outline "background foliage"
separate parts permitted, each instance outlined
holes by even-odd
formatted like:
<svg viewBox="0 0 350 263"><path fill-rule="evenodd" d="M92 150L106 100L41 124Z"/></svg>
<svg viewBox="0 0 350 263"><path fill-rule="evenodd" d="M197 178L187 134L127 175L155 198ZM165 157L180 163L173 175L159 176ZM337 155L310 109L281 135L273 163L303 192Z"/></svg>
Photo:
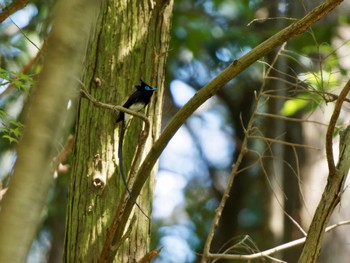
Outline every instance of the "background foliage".
<svg viewBox="0 0 350 263"><path fill-rule="evenodd" d="M260 111L301 119L316 119L327 124L328 107L349 75L349 63L347 58L350 53L349 34L349 4L344 3L345 8L339 8L325 19L319 22L306 33L287 43L282 50L255 64L229 83L216 95L195 112L175 136L161 157L154 202L153 247L165 247L155 262L197 262L197 253L201 252L216 208L222 196L232 165L237 157L244 134L243 128L249 119L257 93L263 86L266 93L280 96L275 100L268 96L260 102ZM231 63L273 34L310 11L316 4L302 1L226 0L201 0L195 1L177 0L174 9L172 37L167 74L168 87L164 107L164 124L199 89ZM224 251L230 248L237 253L246 253L264 249L302 236L296 227L289 223L286 216L276 215L276 199L281 200L283 209L306 229L313 210L312 200L304 197L310 191L316 195L322 192L323 186L312 181L312 175L320 173L320 167L325 167L324 154L298 148L299 163L295 163L294 155L264 142L252 140L249 145L250 153L242 167L251 167L245 170L237 177L214 242L213 252ZM34 1L0 25L0 115L1 119L0 164L0 178L5 187L11 175L13 164L16 158L15 145L20 139L22 112L31 92L36 73L40 71L40 58L43 54L45 38L50 28L52 1ZM60 175L50 197L50 201L43 219L43 226L33 247L29 260L33 262L60 261L60 250L63 240L63 227L68 175ZM322 150L324 138L324 126L311 130L307 125L276 122L262 117L255 120L260 135L292 141L296 143L316 146ZM328 262L328 256L334 258L334 247L326 241L321 262ZM297 248L285 253L282 257L289 262L295 262L299 252ZM337 247L337 255L340 263L350 253ZM344 237L337 232L333 237L333 244L345 242ZM282 160L282 171L275 168L277 156ZM348 118L344 115L339 128L348 122ZM263 164L255 165L257 155ZM343 202L341 211L345 211L347 203ZM279 156L277 151L282 151L283 155Z"/></svg>

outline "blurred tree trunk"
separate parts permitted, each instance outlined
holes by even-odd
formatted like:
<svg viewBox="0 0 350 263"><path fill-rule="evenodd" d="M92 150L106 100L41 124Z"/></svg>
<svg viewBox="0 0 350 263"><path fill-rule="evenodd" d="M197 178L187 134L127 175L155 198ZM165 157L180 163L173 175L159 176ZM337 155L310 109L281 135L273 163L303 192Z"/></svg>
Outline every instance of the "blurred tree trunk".
<svg viewBox="0 0 350 263"><path fill-rule="evenodd" d="M289 218L284 214L286 213L295 220L300 223L300 212L301 206L300 202L299 175L300 166L304 164L303 159L304 151L300 148L287 146L283 144L265 142L266 151L263 158L265 178L266 199L270 200L263 205L268 213L264 214L264 224L265 233L262 233L265 239L262 249L264 249L293 240L302 236L300 232ZM289 68L296 70L285 57L282 52L278 55L279 49L267 56L267 63L272 66L269 73L265 82L264 90L275 96L266 101L266 112L277 116L281 115L281 110L284 104L286 97L290 96L289 90L293 88L285 83L295 83L294 72ZM266 137L299 144L303 144L302 127L301 123L287 121L280 118L265 118L260 127ZM286 1L264 1L269 11L269 17L298 17L301 9L300 2L293 3ZM280 253L279 257L288 262L292 262L296 261L300 252L300 246ZM288 23L287 20L281 19L270 21L264 23L266 27L272 27L279 29L286 27ZM298 14L292 12L298 10ZM296 118L301 116L289 116ZM298 5L298 9L294 7Z"/></svg>
<svg viewBox="0 0 350 263"><path fill-rule="evenodd" d="M264 219L267 232L264 236L270 236L265 249L280 244L285 243L302 236L294 224L285 214L286 213L295 220L300 223L300 218L299 214L301 209L299 189L299 169L303 164L303 150L299 148L295 148L282 144L274 143L268 146L266 142L267 149L264 159L267 180L265 186L269 201L266 205L266 211L269 211ZM286 97L290 96L289 90L294 87L284 84L288 82L292 83L296 81L293 78L294 72L288 69L293 68L290 63L283 54L278 54L278 50L267 57L269 64L273 66L267 77L265 91L269 91L269 93L279 97L272 98L267 101L267 112L277 116L281 115L281 110L284 104ZM291 122L278 118L266 118L262 126L265 131L265 136L283 141L303 144L302 127L301 123L297 122ZM292 12L297 9L293 7L297 5L299 14L301 6L299 2L293 3L285 1L265 1L269 8L269 17L296 17L299 15ZM297 247L280 253L280 257L288 262L292 262L296 261L300 252L300 247ZM283 19L279 19L276 21L272 22L275 28L281 29L287 26L287 21ZM299 116L292 116L295 118L301 117ZM267 234L272 232L272 236Z"/></svg>
<svg viewBox="0 0 350 263"><path fill-rule="evenodd" d="M57 3L53 23L47 43L47 47L45 51L45 60L35 88L32 93L30 104L27 108L24 132L17 149L17 158L13 174L10 181L8 190L1 203L0 226L0 262L6 262L21 263L25 261L33 240L37 234L38 227L41 222L49 191L52 185L55 166L54 157L58 155L64 140L65 129L69 126L67 105L68 101L73 99L77 93L75 89L77 85L76 79L80 74L87 41L90 30L91 22L94 16L96 1L86 1L78 0L66 1L62 0Z"/></svg>
<svg viewBox="0 0 350 263"><path fill-rule="evenodd" d="M151 123L150 134L145 148L145 152L160 133L160 121L163 98L163 87L169 39L170 21L172 9L172 1L126 1L112 0L102 2L100 13L86 57L85 65L86 69L83 80L85 87L89 93L101 102L117 105L121 105L125 100L135 89L141 78L150 85L158 88L148 107L147 114ZM97 262L103 246L106 234L122 194L125 190L119 171L118 146L120 125L116 125L116 113L99 108L94 107L91 102L84 99L80 101L76 129L76 143L75 147L67 215L64 262ZM134 262L140 259L148 252L150 237L150 221L134 206L134 218L132 213L124 233L128 231L128 237L123 240L115 258L114 262ZM143 123L139 119L134 118L127 130L124 141L124 149L123 164L126 177L135 153ZM153 191L153 174L141 192L138 203L147 214L151 215L151 203ZM93 182L97 177L106 182L104 186L97 185Z"/></svg>

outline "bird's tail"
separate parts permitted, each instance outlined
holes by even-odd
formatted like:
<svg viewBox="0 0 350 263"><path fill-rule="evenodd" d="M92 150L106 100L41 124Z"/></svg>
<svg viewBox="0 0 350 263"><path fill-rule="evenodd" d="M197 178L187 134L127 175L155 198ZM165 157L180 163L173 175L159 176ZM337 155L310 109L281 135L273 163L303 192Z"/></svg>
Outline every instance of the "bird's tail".
<svg viewBox="0 0 350 263"><path fill-rule="evenodd" d="M149 216L147 215L136 201L128 187L127 181L124 173L123 164L122 160L123 160L122 156L123 152L123 141L126 129L126 126L125 121L122 121L122 125L119 140L118 152L119 162L119 167L122 179L125 186L127 192L130 197L134 203L147 218L148 219L150 220ZM118 117L117 122L119 122L118 119L119 119Z"/></svg>

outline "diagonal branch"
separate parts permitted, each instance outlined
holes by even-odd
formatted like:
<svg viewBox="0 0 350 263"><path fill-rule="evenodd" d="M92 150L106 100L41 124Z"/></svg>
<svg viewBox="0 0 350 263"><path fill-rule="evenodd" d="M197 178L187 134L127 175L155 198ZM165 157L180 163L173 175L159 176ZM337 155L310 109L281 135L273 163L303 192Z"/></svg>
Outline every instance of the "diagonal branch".
<svg viewBox="0 0 350 263"><path fill-rule="evenodd" d="M285 42L302 33L307 30L310 26L333 10L338 5L344 0L329 0L318 6L301 19L293 23L286 28L280 31L256 47L241 58L235 61L210 82L197 92L184 107L180 109L167 126L157 141L153 145L150 151L143 162L138 171L134 185L131 191L133 196L138 196L153 167L170 140L181 126L197 108L210 98L229 81L235 77L259 59L268 54ZM118 229L116 233L115 239L118 239L122 234L133 207L133 202L129 199L124 210L123 216L118 223Z"/></svg>
<svg viewBox="0 0 350 263"><path fill-rule="evenodd" d="M28 1L29 0L20 0L16 1L10 5L6 6L0 14L0 23L1 23L11 15L18 10L25 7Z"/></svg>
<svg viewBox="0 0 350 263"><path fill-rule="evenodd" d="M334 174L335 172L335 166L333 154L333 140L332 140L336 123L338 119L344 100L345 101L346 97L350 90L350 79L342 90L337 99L333 113L330 120L326 135L326 154L329 170L329 174Z"/></svg>
<svg viewBox="0 0 350 263"><path fill-rule="evenodd" d="M303 18L292 24L268 39L259 45L241 58L235 61L210 82L197 92L183 108L181 108L166 127L160 137L154 144L146 158L139 169L133 190L132 189L133 194L137 196L148 177L149 173L153 167L162 152L170 140L180 127L195 110L207 100L210 98L221 88L228 82L256 61L269 53L290 39L302 33L310 27L314 23L333 10L337 6L344 0L335 0L333 1L327 1L314 9ZM132 205L130 202L129 206L129 210L131 210Z"/></svg>

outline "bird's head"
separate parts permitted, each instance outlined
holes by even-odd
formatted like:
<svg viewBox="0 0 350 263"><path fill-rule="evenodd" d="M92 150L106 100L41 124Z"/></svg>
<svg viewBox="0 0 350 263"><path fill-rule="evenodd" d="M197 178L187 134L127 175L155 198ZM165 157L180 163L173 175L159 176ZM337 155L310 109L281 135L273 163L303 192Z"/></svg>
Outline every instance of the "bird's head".
<svg viewBox="0 0 350 263"><path fill-rule="evenodd" d="M140 79L141 85L136 86L137 90L144 91L149 91L153 92L153 91L157 90L157 88L153 88Z"/></svg>

